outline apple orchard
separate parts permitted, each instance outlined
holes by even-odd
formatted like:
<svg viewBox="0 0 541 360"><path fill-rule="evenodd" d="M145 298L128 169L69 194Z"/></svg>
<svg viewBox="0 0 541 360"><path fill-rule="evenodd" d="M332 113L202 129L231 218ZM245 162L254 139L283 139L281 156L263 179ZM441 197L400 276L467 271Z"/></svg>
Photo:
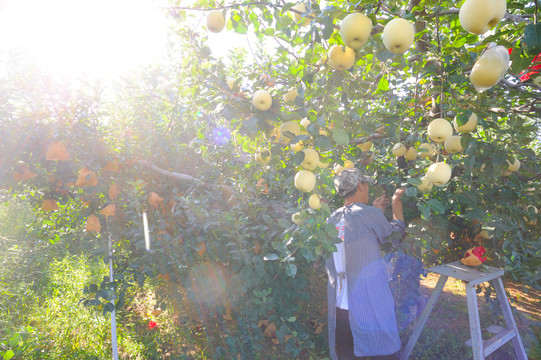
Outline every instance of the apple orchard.
<svg viewBox="0 0 541 360"><path fill-rule="evenodd" d="M172 0L166 10L173 23L168 59L119 81L112 97L95 85L73 90L13 55L1 86L0 149L2 197L23 197L34 203L35 225L27 230L37 250L55 246L107 256L107 240L112 238L116 279L98 285L114 292L86 291L86 301L107 311L124 306L127 287L157 278L164 283L160 301L174 307L217 313L206 318L208 332L220 333L222 341L210 350L221 356L250 358L270 341L295 358L324 343L324 332L308 322L309 304L326 302L311 291L314 281L326 282L324 260L335 249L336 229L325 220L342 203L333 188L333 176L345 168L359 167L377 179L371 198L405 187L404 206L408 235L401 246L385 255L395 269L391 285L401 314L405 316L418 293L418 275L428 266L459 260L469 248L482 244L487 250L488 265L504 268L508 277L534 287L541 288L540 224L537 210L541 202L540 122L541 108L541 76L537 56L541 51L541 25L537 24L538 8L533 2L512 0L421 1L334 1L318 2L252 1L195 1L189 7ZM231 49L226 59L216 58L206 41L225 32L256 35L247 50ZM152 246L146 251L141 214L147 213ZM194 18L204 26L193 27Z"/></svg>

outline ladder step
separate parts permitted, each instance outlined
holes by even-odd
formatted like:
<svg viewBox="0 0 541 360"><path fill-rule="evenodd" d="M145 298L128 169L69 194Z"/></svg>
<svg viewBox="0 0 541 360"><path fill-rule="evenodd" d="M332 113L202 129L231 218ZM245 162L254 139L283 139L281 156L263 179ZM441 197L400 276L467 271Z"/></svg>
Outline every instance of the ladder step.
<svg viewBox="0 0 541 360"><path fill-rule="evenodd" d="M483 346L485 357L489 355L508 341L513 338L516 334L516 329L505 329L499 332L494 336L488 340L483 341ZM468 339L465 343L468 347L472 347L472 340Z"/></svg>
<svg viewBox="0 0 541 360"><path fill-rule="evenodd" d="M484 356L487 357L493 352L502 346L517 335L516 329L512 328L500 332L488 340L484 341L483 340Z"/></svg>

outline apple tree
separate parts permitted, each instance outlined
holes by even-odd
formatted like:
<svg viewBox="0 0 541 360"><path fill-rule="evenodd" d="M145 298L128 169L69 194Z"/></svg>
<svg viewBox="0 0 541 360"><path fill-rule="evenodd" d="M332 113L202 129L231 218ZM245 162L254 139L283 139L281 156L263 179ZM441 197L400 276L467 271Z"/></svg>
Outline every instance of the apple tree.
<svg viewBox="0 0 541 360"><path fill-rule="evenodd" d="M477 0L467 0L462 7L451 1L366 1L286 2L195 1L189 6L173 1L168 8L173 32L168 59L119 82L113 99L93 87L77 94L37 72L25 74L23 65L17 65L2 84L1 181L12 196L29 196L35 204L37 226L31 235L52 245L59 242L73 248L90 249L108 258L107 239L113 239L116 280L87 288L87 303L99 305L106 312L122 305L126 288L151 276L164 282L162 299L199 317L215 341L210 350L215 356L252 358L264 349L264 337L293 356L314 354L318 342L323 343L321 316L313 305L326 302L314 281L325 283L324 259L335 249L336 230L325 221L341 201L334 192L333 176L344 168L358 167L377 178L372 197L406 186L405 209L408 236L399 249L389 250L386 259L394 266L391 284L405 317L418 294L418 279L423 267L459 260L468 248L481 245L487 249L488 264L501 267L514 279L538 288L541 284L538 209L540 203L539 120L541 97L537 4L529 1L497 1L479 14ZM208 40L229 33L246 34L247 50L232 49L224 59L214 56ZM145 244L142 215L148 216L151 245Z"/></svg>

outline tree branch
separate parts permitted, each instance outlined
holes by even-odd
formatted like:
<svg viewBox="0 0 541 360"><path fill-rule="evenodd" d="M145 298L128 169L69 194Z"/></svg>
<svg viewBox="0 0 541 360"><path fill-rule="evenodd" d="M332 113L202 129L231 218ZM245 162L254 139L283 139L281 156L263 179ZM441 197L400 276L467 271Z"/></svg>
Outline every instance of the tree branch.
<svg viewBox="0 0 541 360"><path fill-rule="evenodd" d="M190 7L174 6L156 7L162 9L176 10L197 11L201 11L205 12L213 10L223 10L233 8L243 7L245 6L247 7L257 5L263 5L267 6L276 7L277 5L272 4L268 2L253 2L249 3L235 4L213 7L214 8L200 8ZM302 13L297 11L293 9L290 9L291 11L296 12L302 15Z"/></svg>
<svg viewBox="0 0 541 360"><path fill-rule="evenodd" d="M145 160L138 160L138 163L151 170L159 174L172 179L176 180L180 182L189 182L193 183L202 184L201 180L198 179L189 175L184 174L170 171L160 168L152 164Z"/></svg>
<svg viewBox="0 0 541 360"><path fill-rule="evenodd" d="M533 96L532 91L522 88L525 86L529 86L537 88L539 90L541 90L541 88L538 87L533 84L524 84L518 83L514 84L503 78L500 82L503 86L509 89L512 89L519 92L525 93L532 94L532 98L541 101L541 97L537 96Z"/></svg>
<svg viewBox="0 0 541 360"><path fill-rule="evenodd" d="M441 16L458 14L460 10L461 9L447 9L449 10L444 10L439 12L427 14L415 14L426 18L432 18L437 16L437 15ZM518 15L507 13L504 15L504 19L509 20L515 22L525 22L530 21L529 18L530 18L534 15Z"/></svg>
<svg viewBox="0 0 541 360"><path fill-rule="evenodd" d="M361 144L368 141L385 138L388 137L387 135L383 134L373 134L366 137L363 137L355 139L352 142L355 144Z"/></svg>

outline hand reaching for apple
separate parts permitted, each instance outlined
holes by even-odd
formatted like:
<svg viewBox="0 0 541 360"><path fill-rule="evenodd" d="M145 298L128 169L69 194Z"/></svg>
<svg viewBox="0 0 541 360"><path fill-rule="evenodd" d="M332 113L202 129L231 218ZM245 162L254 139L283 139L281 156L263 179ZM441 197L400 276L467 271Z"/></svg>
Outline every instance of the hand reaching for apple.
<svg viewBox="0 0 541 360"><path fill-rule="evenodd" d="M401 199L403 195L405 192L405 188L398 188L395 192L392 198L392 202L394 203L397 202L401 202Z"/></svg>
<svg viewBox="0 0 541 360"><path fill-rule="evenodd" d="M388 198L386 195L382 195L378 197L373 201L373 206L379 208L383 211L388 207L390 203Z"/></svg>

